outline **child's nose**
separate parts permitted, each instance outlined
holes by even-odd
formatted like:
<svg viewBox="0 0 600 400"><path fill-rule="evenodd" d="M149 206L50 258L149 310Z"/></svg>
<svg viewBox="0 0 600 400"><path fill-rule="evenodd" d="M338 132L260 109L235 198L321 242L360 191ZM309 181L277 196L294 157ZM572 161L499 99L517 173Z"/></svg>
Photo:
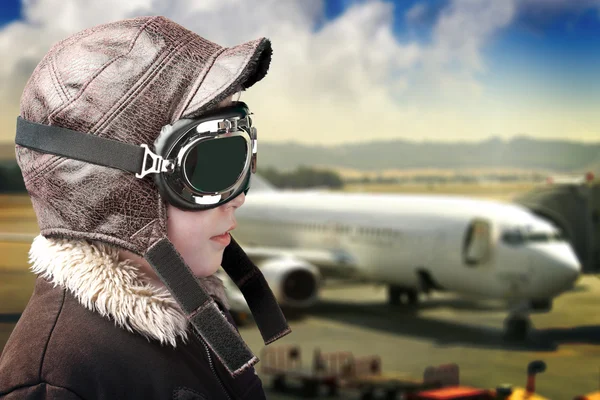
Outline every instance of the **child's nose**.
<svg viewBox="0 0 600 400"><path fill-rule="evenodd" d="M228 204L236 208L240 207L244 204L245 200L245 195L246 194L242 193L229 202L226 204Z"/></svg>

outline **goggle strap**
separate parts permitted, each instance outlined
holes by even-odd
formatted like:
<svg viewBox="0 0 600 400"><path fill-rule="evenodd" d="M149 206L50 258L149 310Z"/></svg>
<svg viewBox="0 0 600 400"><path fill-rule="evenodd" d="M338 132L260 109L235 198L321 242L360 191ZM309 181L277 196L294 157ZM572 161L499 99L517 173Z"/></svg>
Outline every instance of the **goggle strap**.
<svg viewBox="0 0 600 400"><path fill-rule="evenodd" d="M56 126L52 126L35 123L18 117L15 144L42 152L70 158L98 165L110 167L138 174L144 172L147 149L143 147L117 141Z"/></svg>
<svg viewBox="0 0 600 400"><path fill-rule="evenodd" d="M173 295L193 327L232 375L236 375L258 362L257 358L248 347L234 327L228 322L214 301L207 293L184 262L168 239L162 239L150 248L144 256Z"/></svg>

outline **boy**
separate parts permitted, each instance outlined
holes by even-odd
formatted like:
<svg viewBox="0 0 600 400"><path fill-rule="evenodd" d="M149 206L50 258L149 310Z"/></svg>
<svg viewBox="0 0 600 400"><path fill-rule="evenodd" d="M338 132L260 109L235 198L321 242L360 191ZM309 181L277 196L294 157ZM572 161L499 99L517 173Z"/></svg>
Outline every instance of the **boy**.
<svg viewBox="0 0 600 400"><path fill-rule="evenodd" d="M97 26L76 34L56 44L38 65L24 89L17 126L16 155L38 219L41 235L35 239L30 252L34 272L39 274L34 293L0 357L0 399L260 399L266 396L252 366L258 361L241 339L228 312L222 282L213 274L221 264L245 295L266 344L291 332L263 276L228 233L235 228L235 210L242 206L256 163L256 131L246 104L231 101L232 95L253 85L267 74L272 52L269 40L263 38L230 48L221 47L163 17L140 17Z"/></svg>

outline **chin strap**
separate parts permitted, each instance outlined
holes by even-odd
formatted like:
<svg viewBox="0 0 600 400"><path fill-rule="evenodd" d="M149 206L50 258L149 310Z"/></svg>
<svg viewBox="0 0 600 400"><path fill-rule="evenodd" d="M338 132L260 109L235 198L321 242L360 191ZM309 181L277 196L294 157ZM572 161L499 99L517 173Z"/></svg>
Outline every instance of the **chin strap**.
<svg viewBox="0 0 600 400"><path fill-rule="evenodd" d="M169 240L165 238L154 244L144 256L173 295L194 328L232 375L236 375L260 361L248 347L234 327L228 321L185 263ZM287 334L291 331L276 300L263 275L249 259L234 239L226 249L223 258L223 267L241 290L251 310L266 345Z"/></svg>
<svg viewBox="0 0 600 400"><path fill-rule="evenodd" d="M226 247L223 257L222 266L225 271L231 278L241 291L253 315L255 321L265 343L268 344L286 335L291 332L283 313L277 301L264 276L239 245L232 236L231 243Z"/></svg>

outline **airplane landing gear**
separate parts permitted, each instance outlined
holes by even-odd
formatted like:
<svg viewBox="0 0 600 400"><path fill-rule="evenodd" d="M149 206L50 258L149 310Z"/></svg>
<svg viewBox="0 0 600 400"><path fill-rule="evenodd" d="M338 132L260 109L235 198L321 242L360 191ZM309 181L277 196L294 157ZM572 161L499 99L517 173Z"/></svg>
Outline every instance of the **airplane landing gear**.
<svg viewBox="0 0 600 400"><path fill-rule="evenodd" d="M394 306L403 305L414 306L418 304L419 299L418 292L414 289L410 289L399 286L393 285L388 286L388 301L390 305Z"/></svg>
<svg viewBox="0 0 600 400"><path fill-rule="evenodd" d="M531 319L527 316L510 316L505 319L504 325L504 335L505 339L515 341L522 341L526 340L528 335L531 328Z"/></svg>
<svg viewBox="0 0 600 400"><path fill-rule="evenodd" d="M504 335L505 339L515 341L521 341L526 340L532 326L528 311L530 306L526 302L516 305L511 314L504 320Z"/></svg>

